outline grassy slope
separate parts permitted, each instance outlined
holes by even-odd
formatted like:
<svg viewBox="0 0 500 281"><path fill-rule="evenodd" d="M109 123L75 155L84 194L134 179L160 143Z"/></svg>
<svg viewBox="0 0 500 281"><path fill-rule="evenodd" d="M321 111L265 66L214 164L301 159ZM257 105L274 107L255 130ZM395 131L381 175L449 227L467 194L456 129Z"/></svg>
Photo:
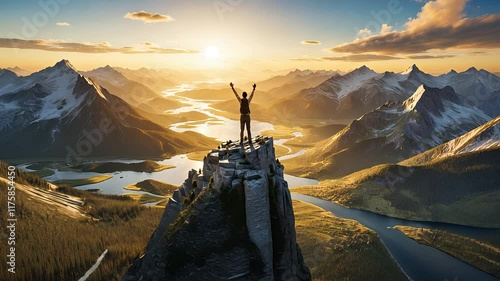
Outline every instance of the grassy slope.
<svg viewBox="0 0 500 281"><path fill-rule="evenodd" d="M443 159L421 166L410 167L394 165L381 165L357 172L340 179L322 182L319 187L302 187L293 191L324 198L351 207L363 209L401 218L440 221L453 223L486 227L500 227L500 222L497 218L497 211L500 207L500 156L500 149L480 152L474 152Z"/></svg>
<svg viewBox="0 0 500 281"><path fill-rule="evenodd" d="M409 237L422 244L436 248L472 265L495 276L500 277L500 248L489 244L466 237L450 233L443 231L410 227L406 226L396 226L395 228L399 230Z"/></svg>
<svg viewBox="0 0 500 281"><path fill-rule="evenodd" d="M166 201L165 197L161 196L157 196L148 194L126 193L124 195L129 197L134 200L139 202L141 204L149 203L153 203L158 202L158 204L165 202L167 202Z"/></svg>
<svg viewBox="0 0 500 281"><path fill-rule="evenodd" d="M407 280L380 241L377 234L355 221L337 218L329 212L310 204L295 200L293 203L297 236L297 241L300 246L306 262L310 269L314 280ZM371 270L362 270L366 265Z"/></svg>
<svg viewBox="0 0 500 281"><path fill-rule="evenodd" d="M92 266L105 249L110 250L98 269L92 274L88 280L120 280L123 274L135 257L141 254L152 233L156 228L161 218L163 210L138 206L134 201L122 196L104 196L76 190L66 186L59 189L85 200L84 208L92 220L87 219L79 220L73 219L59 212L55 212L44 203L34 199L21 190L17 190L16 197L16 211L18 222L16 226L16 236L17 240L16 251L16 275L8 273L6 263L0 263L0 280L77 280ZM16 182L33 185L43 189L47 188L46 182L30 174L16 170ZM0 192L0 210L7 210L7 192ZM1 252L6 254L6 245L5 236L1 236ZM0 176L4 177L6 173L6 165L0 161ZM6 221L6 212L0 211L0 219ZM7 188L5 182L0 182L1 190Z"/></svg>

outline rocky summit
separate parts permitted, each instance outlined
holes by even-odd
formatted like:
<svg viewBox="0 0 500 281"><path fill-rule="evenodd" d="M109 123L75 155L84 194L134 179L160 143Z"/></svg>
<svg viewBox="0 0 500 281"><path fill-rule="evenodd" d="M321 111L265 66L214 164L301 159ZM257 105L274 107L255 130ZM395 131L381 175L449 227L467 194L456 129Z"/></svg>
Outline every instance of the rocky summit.
<svg viewBox="0 0 500 281"><path fill-rule="evenodd" d="M143 255L132 264L123 280L211 280L310 280L311 276L308 268L304 263L300 249L296 242L294 213L288 185L283 176L284 167L276 160L272 138L258 136L245 144L243 149L239 142L225 142L217 149L212 150L204 159L203 170L189 170L187 179L169 200L159 226L151 238Z"/></svg>

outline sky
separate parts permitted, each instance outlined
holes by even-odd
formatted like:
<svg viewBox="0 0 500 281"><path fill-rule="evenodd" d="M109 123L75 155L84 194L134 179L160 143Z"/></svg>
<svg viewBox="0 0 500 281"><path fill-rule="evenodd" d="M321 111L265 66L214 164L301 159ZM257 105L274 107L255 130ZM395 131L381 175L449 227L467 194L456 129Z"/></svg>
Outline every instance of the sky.
<svg viewBox="0 0 500 281"><path fill-rule="evenodd" d="M0 11L0 68L17 66L34 71L47 67L62 59L68 59L77 69L87 70L106 65L131 68L212 69L245 69L249 71L299 69L329 69L347 71L365 65L377 71L403 71L414 63L428 73L445 73L452 69L463 71L473 66L493 72L500 72L500 1L492 0L351 0L347 1L315 0L113 0L106 1L94 0L18 0L4 2Z"/></svg>

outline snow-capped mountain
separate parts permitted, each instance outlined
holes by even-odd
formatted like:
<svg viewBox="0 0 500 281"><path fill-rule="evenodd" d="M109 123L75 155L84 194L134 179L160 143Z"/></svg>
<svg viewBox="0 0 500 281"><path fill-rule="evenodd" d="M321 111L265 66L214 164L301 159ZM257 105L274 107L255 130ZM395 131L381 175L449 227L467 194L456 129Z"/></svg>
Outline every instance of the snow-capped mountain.
<svg viewBox="0 0 500 281"><path fill-rule="evenodd" d="M2 111L2 117L0 121L0 130L4 130L7 126L11 126L14 120L23 120L26 122L34 122L66 117L74 108L78 106L84 101L83 97L74 95L68 95L67 92L73 88L79 75L68 61L64 60L51 67L24 78L18 77L5 84L0 84L0 96ZM21 111L22 119L17 115L10 113L14 111ZM27 125L17 123L16 126L21 125Z"/></svg>
<svg viewBox="0 0 500 281"><path fill-rule="evenodd" d="M5 69L0 69L0 85L6 85L14 83L17 80L18 76L13 72L9 70Z"/></svg>
<svg viewBox="0 0 500 281"><path fill-rule="evenodd" d="M410 95L404 86L393 87L401 79L399 75L392 73L379 74L365 66L363 66L355 70L344 75L335 75L331 77L323 83L316 87L303 90L289 98L277 102L272 107L286 115L290 115L299 118L328 119L353 119L373 110L383 104L388 100L403 100Z"/></svg>
<svg viewBox="0 0 500 281"><path fill-rule="evenodd" d="M4 73L0 76L0 132L3 136L0 140L0 158L39 157L43 156L80 158L84 156L137 156L142 157L169 154L182 150L187 150L191 145L182 135L171 131L144 118L139 112L117 96L111 94L92 79L82 75L65 59L55 65L26 77L16 77L3 81Z"/></svg>
<svg viewBox="0 0 500 281"><path fill-rule="evenodd" d="M339 133L331 140L331 144L341 145L340 148L363 140L384 137L386 144L393 144L395 149L403 149L413 154L419 153L448 141L483 124L492 118L470 103L464 103L450 86L440 89L421 85L412 96L403 102L388 102L376 110L356 120L349 126L344 134Z"/></svg>
<svg viewBox="0 0 500 281"><path fill-rule="evenodd" d="M478 107L490 115L495 116L500 115L500 77L483 70L477 70L473 68L461 73L453 71L439 76L432 76L421 71L414 65L401 73L387 72L379 74L364 66L344 75L335 75L317 87L303 90L290 98L278 102L272 106L286 114L302 118L341 119L355 119L377 108L389 100L396 101L403 101L413 94L418 87L423 84L432 87L442 88L450 85L462 99L469 99Z"/></svg>
<svg viewBox="0 0 500 281"><path fill-rule="evenodd" d="M325 141L305 155L316 162L320 159L318 170L333 170L337 173L343 175L378 164L384 163L397 162L442 144L474 129L492 119L469 101L463 101L455 91L449 85L441 89L421 85L411 97L402 102L388 102L379 108L354 121L343 130Z"/></svg>
<svg viewBox="0 0 500 281"><path fill-rule="evenodd" d="M500 149L500 116L498 116L490 121L450 141L432 149L402 162L403 165L422 165L436 160L471 152L483 151L493 149Z"/></svg>

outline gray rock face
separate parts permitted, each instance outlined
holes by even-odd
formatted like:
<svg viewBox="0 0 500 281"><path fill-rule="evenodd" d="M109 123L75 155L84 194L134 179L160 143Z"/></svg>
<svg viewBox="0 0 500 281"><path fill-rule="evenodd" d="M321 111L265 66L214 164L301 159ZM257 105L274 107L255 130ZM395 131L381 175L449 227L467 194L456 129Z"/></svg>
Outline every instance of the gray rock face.
<svg viewBox="0 0 500 281"><path fill-rule="evenodd" d="M238 142L223 143L220 149L211 151L204 160L203 174L191 170L185 182L169 201L159 226L149 241L145 254L133 263L123 280L129 281L148 280L262 280L270 281L291 280L311 280L309 269L304 263L302 255L296 241L294 216L291 198L287 183L282 175L284 167L276 163L272 138L255 137L250 145L246 142L243 150Z"/></svg>

